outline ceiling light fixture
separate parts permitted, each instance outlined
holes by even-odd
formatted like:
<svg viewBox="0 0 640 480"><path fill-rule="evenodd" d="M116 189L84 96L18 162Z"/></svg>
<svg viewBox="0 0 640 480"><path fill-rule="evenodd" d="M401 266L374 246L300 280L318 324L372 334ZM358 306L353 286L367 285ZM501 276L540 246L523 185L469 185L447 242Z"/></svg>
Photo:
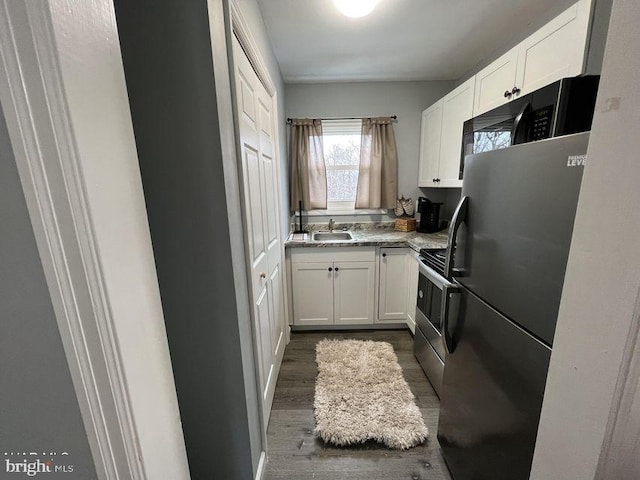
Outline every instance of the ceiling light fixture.
<svg viewBox="0 0 640 480"><path fill-rule="evenodd" d="M346 16L353 18L357 18L365 16L372 12L379 0L334 0L334 3L337 9Z"/></svg>

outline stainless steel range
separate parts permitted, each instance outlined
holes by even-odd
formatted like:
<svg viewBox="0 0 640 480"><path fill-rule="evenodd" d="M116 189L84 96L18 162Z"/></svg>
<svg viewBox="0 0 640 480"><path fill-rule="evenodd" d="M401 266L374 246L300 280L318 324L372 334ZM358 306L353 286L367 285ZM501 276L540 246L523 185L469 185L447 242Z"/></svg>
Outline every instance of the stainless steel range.
<svg viewBox="0 0 640 480"><path fill-rule="evenodd" d="M437 394L440 395L440 388L442 384L445 356L445 348L442 338L442 311L444 298L443 290L453 285L444 275L446 249L429 250L423 248L420 252L419 279L416 310L416 329L414 339L414 353Z"/></svg>

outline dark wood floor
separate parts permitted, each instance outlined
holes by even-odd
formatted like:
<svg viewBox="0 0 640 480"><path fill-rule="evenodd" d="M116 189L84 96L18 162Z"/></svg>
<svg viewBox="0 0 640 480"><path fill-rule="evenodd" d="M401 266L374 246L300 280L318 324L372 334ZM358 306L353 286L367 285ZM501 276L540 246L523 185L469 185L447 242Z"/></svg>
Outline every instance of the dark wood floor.
<svg viewBox="0 0 640 480"><path fill-rule="evenodd" d="M407 330L392 331L295 333L286 349L276 389L268 431L268 461L265 480L361 480L450 480L450 476L442 458L436 437L439 406L438 398L413 355L413 338ZM315 361L315 344L323 338L352 338L370 340L388 341L393 345L406 379L409 384L429 430L429 439L425 444L405 451L391 450L373 442L357 447L332 447L314 436L315 424L313 410L314 388L317 371Z"/></svg>

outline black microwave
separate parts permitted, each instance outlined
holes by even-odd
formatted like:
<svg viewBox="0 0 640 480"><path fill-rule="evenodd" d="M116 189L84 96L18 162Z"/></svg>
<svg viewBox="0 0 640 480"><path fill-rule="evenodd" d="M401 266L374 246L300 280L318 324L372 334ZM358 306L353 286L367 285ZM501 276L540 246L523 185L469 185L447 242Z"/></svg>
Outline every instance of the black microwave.
<svg viewBox="0 0 640 480"><path fill-rule="evenodd" d="M588 75L562 79L540 89L520 97L508 103L466 121L463 126L462 155L460 166L460 179L462 179L465 156L558 136L566 135L590 130L594 112L599 80L599 75Z"/></svg>

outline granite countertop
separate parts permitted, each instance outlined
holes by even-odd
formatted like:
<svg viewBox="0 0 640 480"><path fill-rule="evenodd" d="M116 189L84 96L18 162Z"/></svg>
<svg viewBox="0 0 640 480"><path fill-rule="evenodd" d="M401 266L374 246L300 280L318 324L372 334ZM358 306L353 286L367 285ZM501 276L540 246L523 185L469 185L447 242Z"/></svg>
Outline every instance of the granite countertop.
<svg viewBox="0 0 640 480"><path fill-rule="evenodd" d="M310 234L296 234L290 233L285 243L285 248L310 247L330 247L363 246L402 247L409 247L417 252L423 248L437 249L446 248L448 233L446 229L435 233L401 232L393 230L394 222L375 224L337 224L334 228L334 233L346 230L352 234L354 240L322 241L315 241L311 239L313 232L328 230L326 225L309 224L304 227Z"/></svg>

